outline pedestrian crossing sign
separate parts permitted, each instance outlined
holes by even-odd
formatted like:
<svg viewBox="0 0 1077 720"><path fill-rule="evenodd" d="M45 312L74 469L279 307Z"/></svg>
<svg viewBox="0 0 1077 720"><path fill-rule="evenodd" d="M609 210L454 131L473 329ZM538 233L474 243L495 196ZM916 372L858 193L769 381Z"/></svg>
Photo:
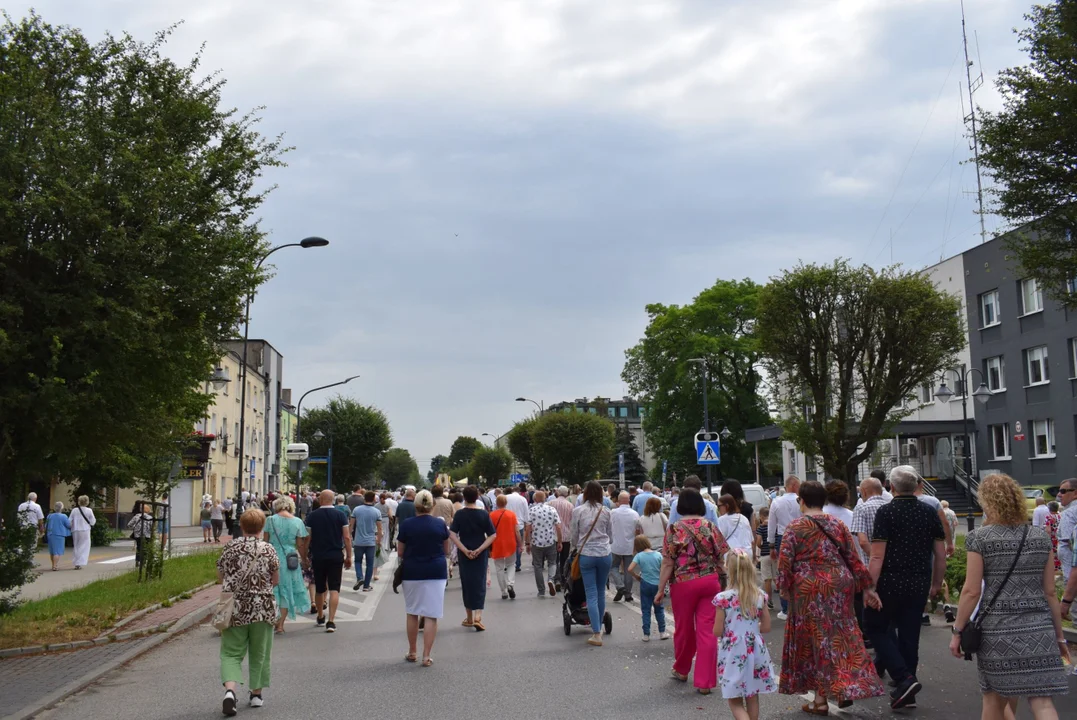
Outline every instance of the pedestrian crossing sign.
<svg viewBox="0 0 1077 720"><path fill-rule="evenodd" d="M702 431L695 436L695 446L697 458L697 464L702 465L719 465L721 452L720 443L720 437L718 433Z"/></svg>

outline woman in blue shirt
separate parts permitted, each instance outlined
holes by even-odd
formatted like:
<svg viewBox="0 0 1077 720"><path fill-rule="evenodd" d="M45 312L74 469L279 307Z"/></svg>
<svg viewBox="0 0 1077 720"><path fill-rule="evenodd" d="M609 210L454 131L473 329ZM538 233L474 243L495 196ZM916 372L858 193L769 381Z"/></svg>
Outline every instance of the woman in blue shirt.
<svg viewBox="0 0 1077 720"><path fill-rule="evenodd" d="M71 536L70 519L63 511L64 507L63 502L56 502L54 506L54 512L50 513L46 520L46 535L53 572L58 570L57 564L64 553L66 538Z"/></svg>
<svg viewBox="0 0 1077 720"><path fill-rule="evenodd" d="M437 620L443 616L445 587L447 583L447 557L449 550L449 530L444 520L430 515L435 500L429 491L423 490L417 494L414 501L416 516L403 521L400 526L397 541L397 551L402 563L401 574L407 617L407 631L409 651L405 659L409 662L415 662L420 618L425 618L424 633L423 668L432 665L431 651L437 633Z"/></svg>

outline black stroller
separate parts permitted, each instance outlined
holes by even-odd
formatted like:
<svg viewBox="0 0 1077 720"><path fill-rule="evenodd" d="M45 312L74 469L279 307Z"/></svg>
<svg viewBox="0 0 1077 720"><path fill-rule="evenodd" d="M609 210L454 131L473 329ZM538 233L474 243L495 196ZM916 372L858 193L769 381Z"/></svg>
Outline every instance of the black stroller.
<svg viewBox="0 0 1077 720"><path fill-rule="evenodd" d="M563 588L563 602L562 611L564 632L566 636L571 635L573 625L591 626L582 579L572 580L571 575L572 562L577 554L575 550L570 553L562 570L562 576L566 584ZM604 632L607 636L612 633L613 625L612 615L607 610L603 617ZM605 593L604 585L598 591Z"/></svg>

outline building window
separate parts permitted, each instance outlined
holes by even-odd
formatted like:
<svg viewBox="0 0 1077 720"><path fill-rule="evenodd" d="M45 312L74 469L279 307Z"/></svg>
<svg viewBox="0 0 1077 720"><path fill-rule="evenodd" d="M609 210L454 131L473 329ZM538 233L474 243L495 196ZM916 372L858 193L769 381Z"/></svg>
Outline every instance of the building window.
<svg viewBox="0 0 1077 720"><path fill-rule="evenodd" d="M1052 419L1045 419L1031 421L1032 439L1032 457L1036 458L1055 457L1054 425Z"/></svg>
<svg viewBox="0 0 1077 720"><path fill-rule="evenodd" d="M1069 294L1073 294L1077 293L1077 278L1068 278L1066 281L1066 289Z"/></svg>
<svg viewBox="0 0 1077 720"><path fill-rule="evenodd" d="M628 418L628 407L622 405L618 410L619 417L624 418Z"/></svg>
<svg viewBox="0 0 1077 720"><path fill-rule="evenodd" d="M612 417L611 418L616 416L615 412L615 408L611 407L608 407L607 410L608 417Z"/></svg>
<svg viewBox="0 0 1077 720"><path fill-rule="evenodd" d="M1005 391L1005 380L1004 376L1005 366L1003 355L985 359L985 380L988 388L994 392Z"/></svg>
<svg viewBox="0 0 1077 720"><path fill-rule="evenodd" d="M639 407L638 410L638 415L641 420L644 419L645 415L645 410L643 407Z"/></svg>
<svg viewBox="0 0 1077 720"><path fill-rule="evenodd" d="M796 449L792 448L788 450L789 469L789 473L795 475L797 472L797 454Z"/></svg>
<svg viewBox="0 0 1077 720"><path fill-rule="evenodd" d="M588 407L588 409L587 410L589 414L597 414L597 409L594 407Z"/></svg>
<svg viewBox="0 0 1077 720"><path fill-rule="evenodd" d="M934 402L934 398L933 394L934 390L931 383L927 382L920 386L920 402L923 404L931 404Z"/></svg>
<svg viewBox="0 0 1077 720"><path fill-rule="evenodd" d="M1049 383L1048 357L1048 349L1046 345L1025 349L1026 371L1027 375L1026 379L1028 385L1034 385Z"/></svg>
<svg viewBox="0 0 1077 720"><path fill-rule="evenodd" d="M989 425L989 437L991 445L991 458L994 460L1006 460L1010 459L1009 439L1009 424Z"/></svg>
<svg viewBox="0 0 1077 720"><path fill-rule="evenodd" d="M999 314L999 296L997 290L993 290L980 295L980 314L981 328L993 326L1000 323Z"/></svg>
<svg viewBox="0 0 1077 720"><path fill-rule="evenodd" d="M1043 310L1043 301L1042 292L1038 286L1037 282L1033 277L1019 281L1020 296L1022 301L1022 313L1026 315Z"/></svg>
<svg viewBox="0 0 1077 720"><path fill-rule="evenodd" d="M1070 371L1070 377L1077 379L1077 338L1072 338L1070 341L1070 360L1071 364Z"/></svg>
<svg viewBox="0 0 1077 720"><path fill-rule="evenodd" d="M956 397L965 397L965 378L962 370L958 368L955 368L950 371L952 375L952 382L951 387Z"/></svg>

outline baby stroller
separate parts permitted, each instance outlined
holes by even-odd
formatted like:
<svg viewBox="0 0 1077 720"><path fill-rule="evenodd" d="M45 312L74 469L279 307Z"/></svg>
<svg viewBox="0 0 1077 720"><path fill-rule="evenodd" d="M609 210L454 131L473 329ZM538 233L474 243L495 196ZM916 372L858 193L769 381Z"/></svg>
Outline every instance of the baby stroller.
<svg viewBox="0 0 1077 720"><path fill-rule="evenodd" d="M573 625L578 625L590 627L590 621L582 579L571 579L571 565L577 553L575 550L570 553L562 570L562 576L566 584L563 589L563 602L562 611L564 632L566 636L571 635ZM608 635L612 633L613 625L612 615L607 611L603 615L604 634ZM604 593L606 587L602 586L599 591Z"/></svg>

